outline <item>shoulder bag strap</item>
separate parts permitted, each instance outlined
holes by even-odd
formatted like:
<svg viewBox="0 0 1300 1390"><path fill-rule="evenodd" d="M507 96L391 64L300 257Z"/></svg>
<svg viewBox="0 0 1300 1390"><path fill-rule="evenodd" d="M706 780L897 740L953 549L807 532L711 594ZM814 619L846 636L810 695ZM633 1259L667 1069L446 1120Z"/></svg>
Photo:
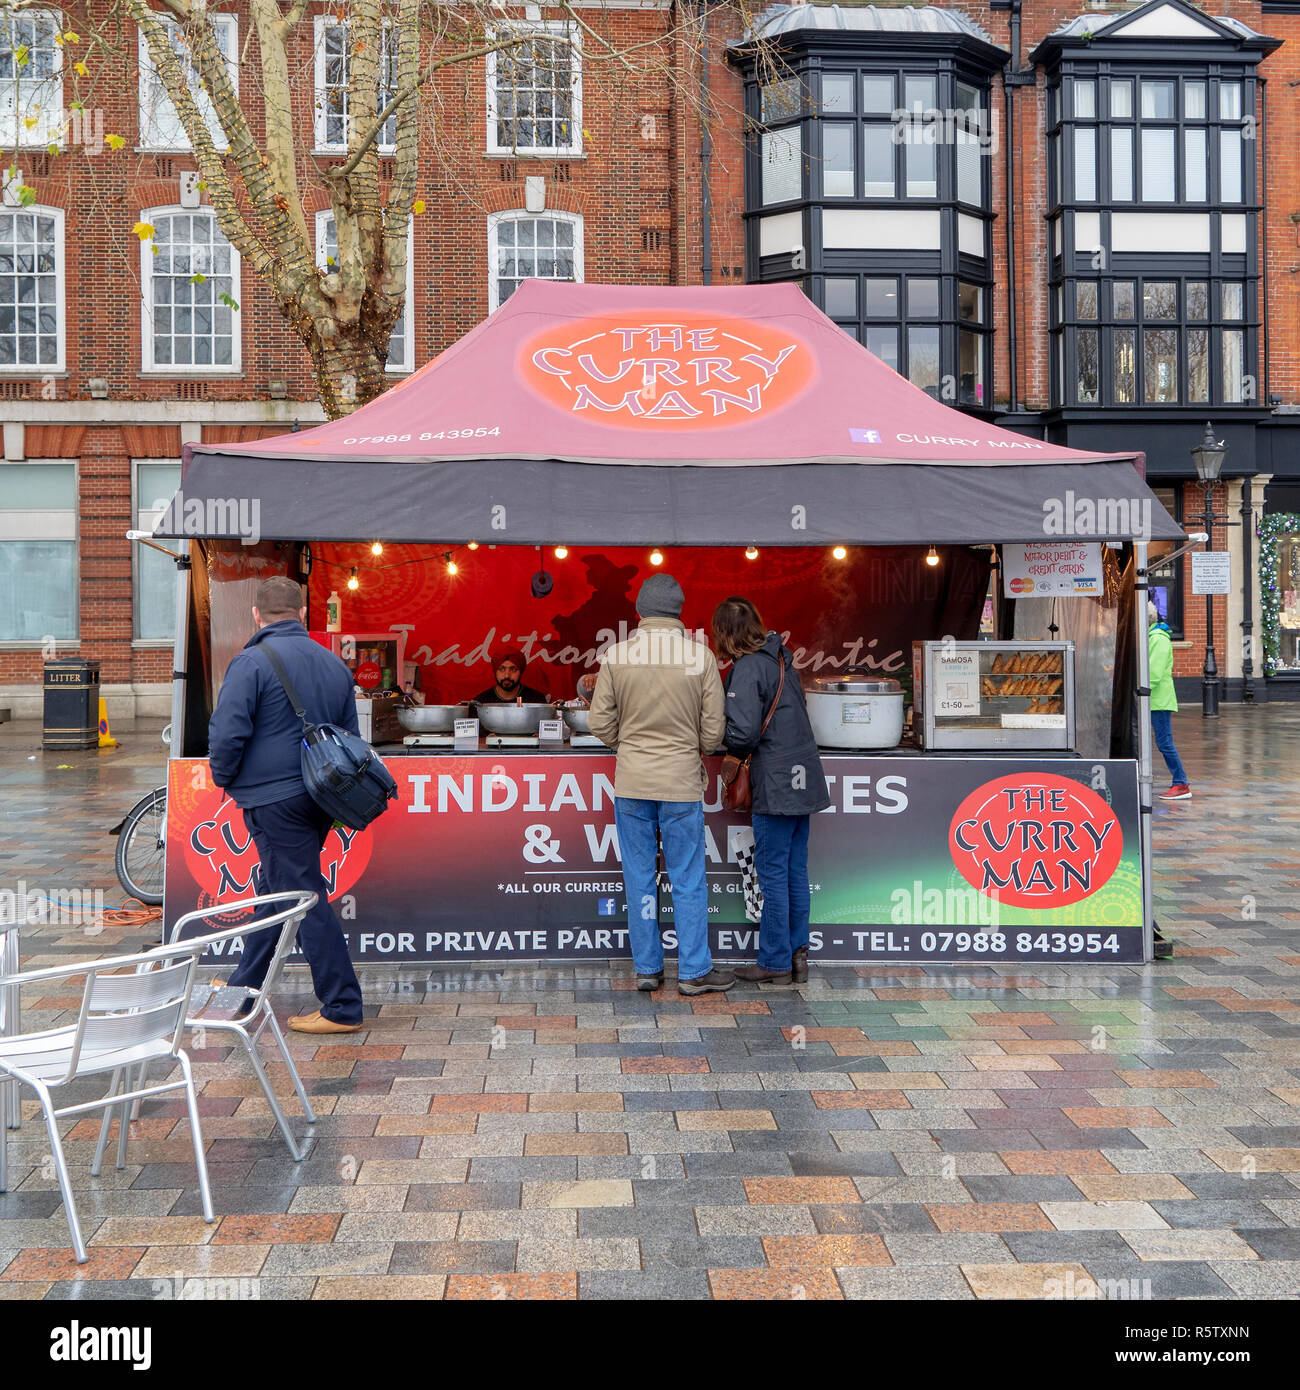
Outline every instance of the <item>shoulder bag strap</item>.
<svg viewBox="0 0 1300 1390"><path fill-rule="evenodd" d="M777 692L761 726L758 741L760 742L773 717L782 695L785 669L783 661L778 654L778 663L780 671ZM756 743L755 748L743 759L743 766L749 767L754 754L757 750L758 744Z"/></svg>
<svg viewBox="0 0 1300 1390"><path fill-rule="evenodd" d="M777 691L773 701L762 724L759 737L760 741L773 717L782 696L785 670L784 663L779 652L778 654L779 678Z"/></svg>
<svg viewBox="0 0 1300 1390"><path fill-rule="evenodd" d="M302 720L304 735L310 738L315 732L316 726L311 723L292 683L282 660L270 642L262 643L260 650L264 653L283 688L295 713Z"/></svg>

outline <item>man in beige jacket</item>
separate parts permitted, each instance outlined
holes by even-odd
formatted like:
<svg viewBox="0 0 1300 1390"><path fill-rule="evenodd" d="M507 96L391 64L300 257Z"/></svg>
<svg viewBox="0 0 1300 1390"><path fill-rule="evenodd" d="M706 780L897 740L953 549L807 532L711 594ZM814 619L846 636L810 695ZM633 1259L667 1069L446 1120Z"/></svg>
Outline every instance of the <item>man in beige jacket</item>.
<svg viewBox="0 0 1300 1390"><path fill-rule="evenodd" d="M678 947L678 991L686 996L730 989L736 976L714 969L709 946L703 799L707 778L701 756L716 752L725 728L724 695L715 657L707 645L688 636L679 616L685 599L680 585L669 575L657 574L644 581L635 603L641 622L631 637L605 650L588 717L591 733L616 750L615 815L628 907L629 930L638 990L655 990L663 984L663 946L659 931L655 886L658 831L673 891L674 921Z"/></svg>

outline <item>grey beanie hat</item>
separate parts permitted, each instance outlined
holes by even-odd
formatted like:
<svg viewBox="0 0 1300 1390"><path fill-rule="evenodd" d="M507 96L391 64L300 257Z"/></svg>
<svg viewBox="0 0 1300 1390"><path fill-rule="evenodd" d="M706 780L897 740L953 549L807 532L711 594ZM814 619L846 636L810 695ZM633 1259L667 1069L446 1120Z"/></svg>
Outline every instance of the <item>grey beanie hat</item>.
<svg viewBox="0 0 1300 1390"><path fill-rule="evenodd" d="M670 575L660 573L652 575L643 582L636 599L636 611L642 617L660 617L679 618L684 604L684 593L678 581Z"/></svg>

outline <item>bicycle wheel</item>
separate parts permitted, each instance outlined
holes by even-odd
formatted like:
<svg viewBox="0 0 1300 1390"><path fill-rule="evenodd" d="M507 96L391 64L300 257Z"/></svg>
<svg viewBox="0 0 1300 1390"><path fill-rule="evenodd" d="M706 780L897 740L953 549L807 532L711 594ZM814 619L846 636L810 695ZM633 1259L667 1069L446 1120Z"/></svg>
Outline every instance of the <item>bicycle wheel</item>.
<svg viewBox="0 0 1300 1390"><path fill-rule="evenodd" d="M163 901L165 849L166 792L166 787L155 789L139 801L127 815L118 839L115 857L116 872L123 889L146 905L160 905Z"/></svg>

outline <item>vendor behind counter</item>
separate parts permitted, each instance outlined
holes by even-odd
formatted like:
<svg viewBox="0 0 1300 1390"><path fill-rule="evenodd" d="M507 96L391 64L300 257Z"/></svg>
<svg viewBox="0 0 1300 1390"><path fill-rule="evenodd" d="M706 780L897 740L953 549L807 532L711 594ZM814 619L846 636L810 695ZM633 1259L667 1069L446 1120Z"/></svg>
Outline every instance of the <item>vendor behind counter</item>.
<svg viewBox="0 0 1300 1390"><path fill-rule="evenodd" d="M523 683L523 678L528 662L522 651L515 649L501 649L493 654L492 659L495 681L495 685L473 697L476 704L491 703L513 704L521 701L526 704L539 703L550 703L547 696L540 691Z"/></svg>

